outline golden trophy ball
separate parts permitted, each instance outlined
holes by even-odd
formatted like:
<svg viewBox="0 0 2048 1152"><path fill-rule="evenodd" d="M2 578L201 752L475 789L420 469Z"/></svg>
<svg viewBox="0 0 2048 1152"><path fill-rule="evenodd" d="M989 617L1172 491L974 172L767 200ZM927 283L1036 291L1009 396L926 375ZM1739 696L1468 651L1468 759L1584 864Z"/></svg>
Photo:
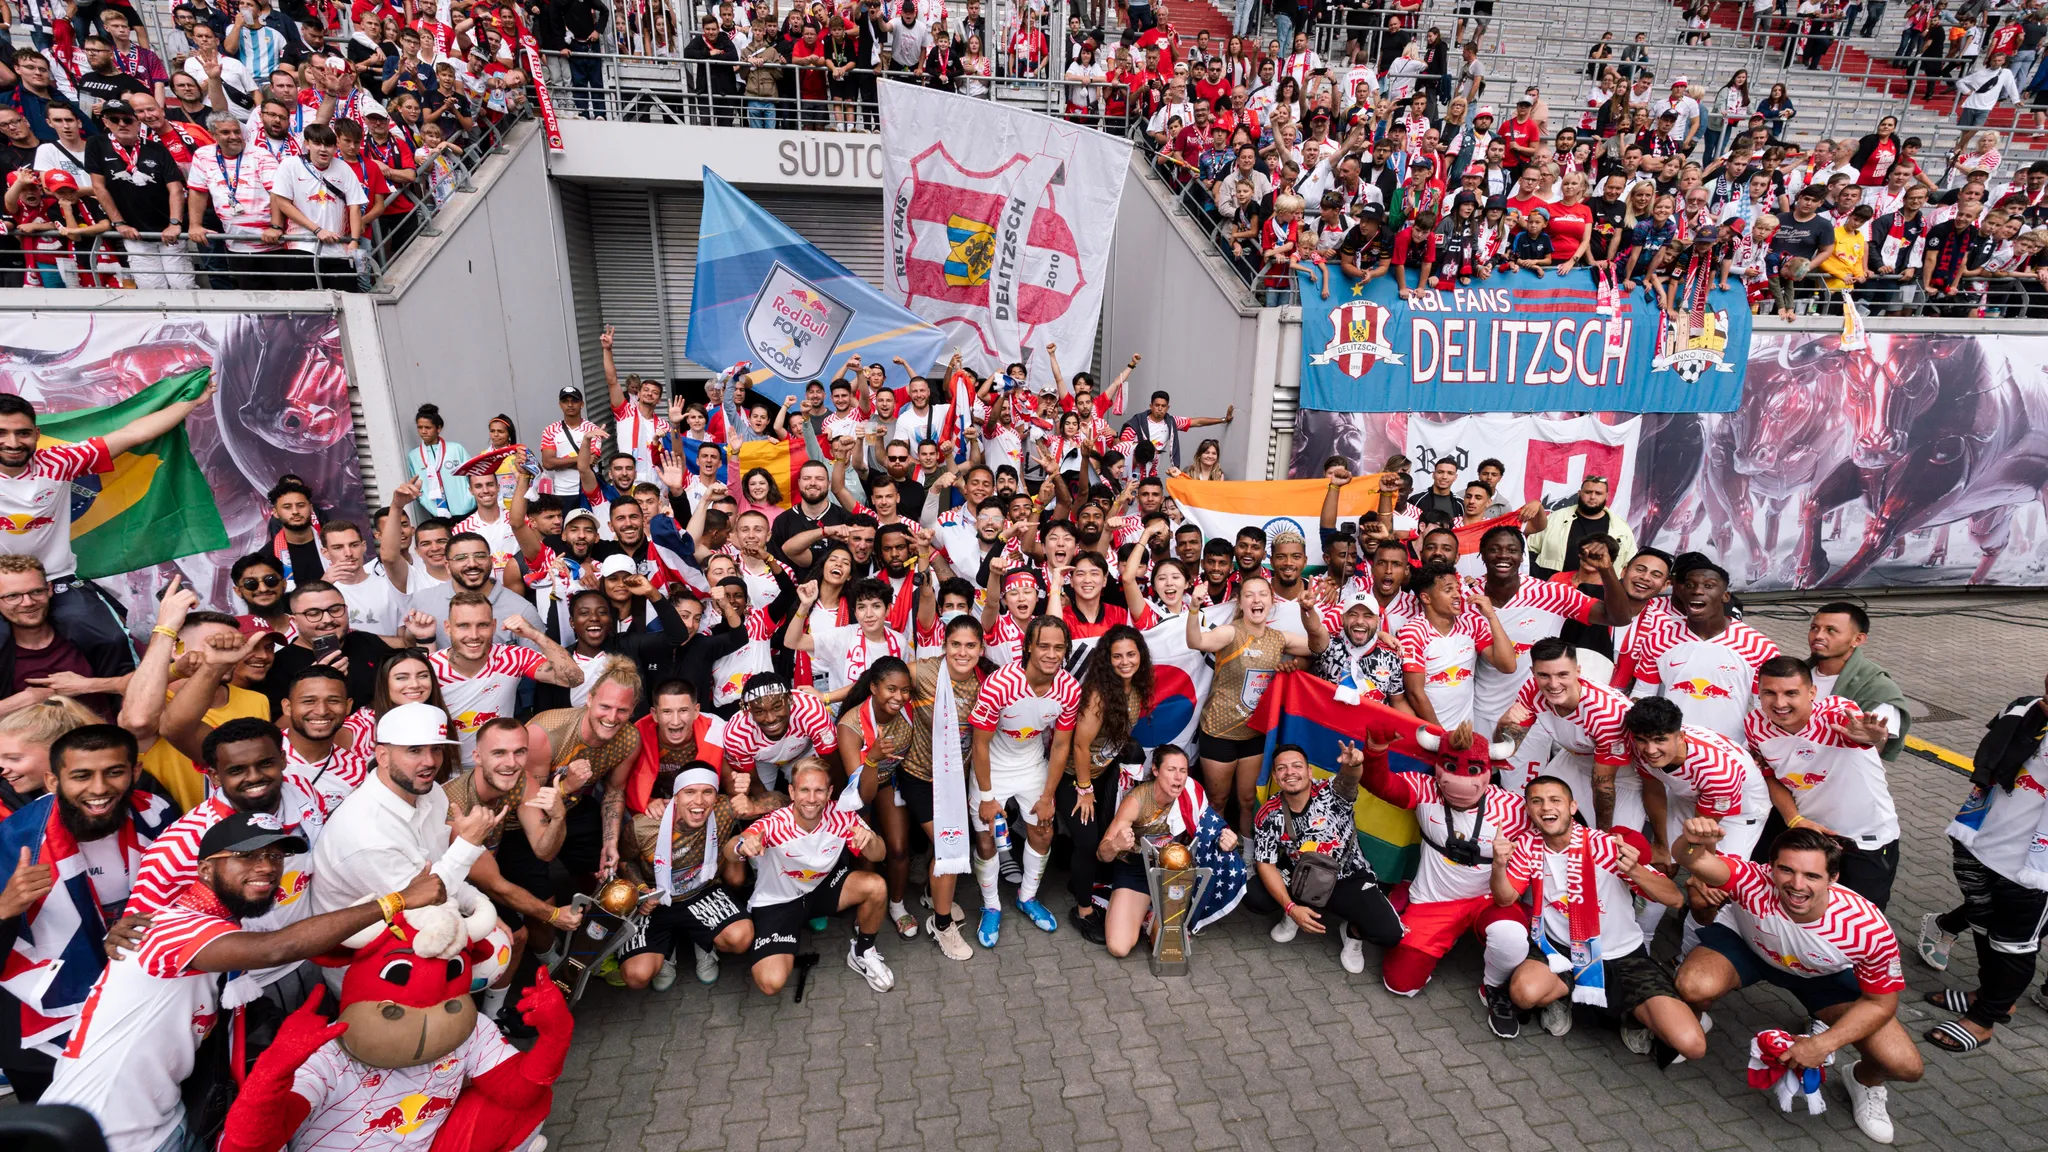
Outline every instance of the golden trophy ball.
<svg viewBox="0 0 2048 1152"><path fill-rule="evenodd" d="M625 879L614 879L601 887L597 895L597 902L605 911L617 916L625 916L632 912L638 901L637 887L634 883Z"/></svg>
<svg viewBox="0 0 2048 1152"><path fill-rule="evenodd" d="M1169 871L1182 871L1193 867L1194 861L1191 851L1184 845L1177 843L1169 843L1159 853L1160 868Z"/></svg>

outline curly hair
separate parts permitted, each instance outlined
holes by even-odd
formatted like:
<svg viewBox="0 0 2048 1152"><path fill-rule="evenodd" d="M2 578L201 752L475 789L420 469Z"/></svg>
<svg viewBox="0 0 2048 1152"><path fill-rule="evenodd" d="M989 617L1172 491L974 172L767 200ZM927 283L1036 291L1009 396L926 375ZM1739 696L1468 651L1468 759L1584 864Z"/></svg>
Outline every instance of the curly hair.
<svg viewBox="0 0 2048 1152"><path fill-rule="evenodd" d="M1155 667L1142 634L1129 624L1117 624L1103 633L1088 657L1082 673L1082 711L1086 710L1091 700L1100 700L1101 722L1096 739L1120 748L1129 740L1133 722L1130 707L1112 707L1135 695L1140 715L1149 714L1152 706ZM1127 684L1115 669L1109 654L1114 645L1126 640L1135 644L1139 658L1138 668Z"/></svg>

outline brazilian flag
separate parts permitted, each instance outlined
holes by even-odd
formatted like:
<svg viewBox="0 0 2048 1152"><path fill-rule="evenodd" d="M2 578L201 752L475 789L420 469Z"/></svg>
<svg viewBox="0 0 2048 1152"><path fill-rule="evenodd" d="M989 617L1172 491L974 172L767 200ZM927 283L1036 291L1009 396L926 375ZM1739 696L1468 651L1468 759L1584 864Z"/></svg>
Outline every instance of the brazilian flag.
<svg viewBox="0 0 2048 1152"><path fill-rule="evenodd" d="M230 542L209 484L193 453L183 424L114 458L114 471L100 476L82 476L73 482L71 537L80 577L92 579L131 571L189 555L228 548ZM206 389L211 369L201 368L164 379L115 404L42 416L38 421L41 447L74 443L110 433L171 405L197 399Z"/></svg>

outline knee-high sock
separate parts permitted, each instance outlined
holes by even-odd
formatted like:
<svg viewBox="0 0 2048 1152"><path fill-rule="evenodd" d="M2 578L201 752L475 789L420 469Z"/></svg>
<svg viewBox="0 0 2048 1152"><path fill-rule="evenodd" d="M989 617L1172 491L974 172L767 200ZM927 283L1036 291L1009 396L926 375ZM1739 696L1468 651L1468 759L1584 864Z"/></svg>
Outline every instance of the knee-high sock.
<svg viewBox="0 0 2048 1152"><path fill-rule="evenodd" d="M1517 966L1529 955L1529 930L1520 924L1510 921L1498 921L1488 925L1485 934L1483 969L1483 979L1486 985L1494 987L1505 986Z"/></svg>
<svg viewBox="0 0 2048 1152"><path fill-rule="evenodd" d="M1023 877L1018 890L1019 903L1035 899L1042 878L1047 866L1049 857L1039 853L1027 844L1022 859Z"/></svg>
<svg viewBox="0 0 2048 1152"><path fill-rule="evenodd" d="M980 889L983 909L996 909L1000 908L999 885L999 859L995 856L984 858L978 855L971 855L971 870ZM998 853L1002 850L998 844Z"/></svg>

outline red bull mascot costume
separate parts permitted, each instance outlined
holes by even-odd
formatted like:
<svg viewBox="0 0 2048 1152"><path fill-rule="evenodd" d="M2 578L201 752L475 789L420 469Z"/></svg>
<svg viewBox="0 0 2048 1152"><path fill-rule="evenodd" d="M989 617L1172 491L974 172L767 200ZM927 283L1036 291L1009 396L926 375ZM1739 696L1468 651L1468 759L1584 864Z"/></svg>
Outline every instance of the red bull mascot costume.
<svg viewBox="0 0 2048 1152"><path fill-rule="evenodd" d="M573 1021L563 996L544 968L518 1003L523 1020L539 1032L531 1051L518 1052L478 1013L470 994L493 979L505 960L491 904L484 902L466 919L451 904L404 910L386 931L359 950L343 975L338 1023L328 1023L317 1011L324 989L291 1016L250 1072L227 1118L219 1152L515 1152L546 1147L537 1133L551 1106L553 1089L572 1041Z"/></svg>

